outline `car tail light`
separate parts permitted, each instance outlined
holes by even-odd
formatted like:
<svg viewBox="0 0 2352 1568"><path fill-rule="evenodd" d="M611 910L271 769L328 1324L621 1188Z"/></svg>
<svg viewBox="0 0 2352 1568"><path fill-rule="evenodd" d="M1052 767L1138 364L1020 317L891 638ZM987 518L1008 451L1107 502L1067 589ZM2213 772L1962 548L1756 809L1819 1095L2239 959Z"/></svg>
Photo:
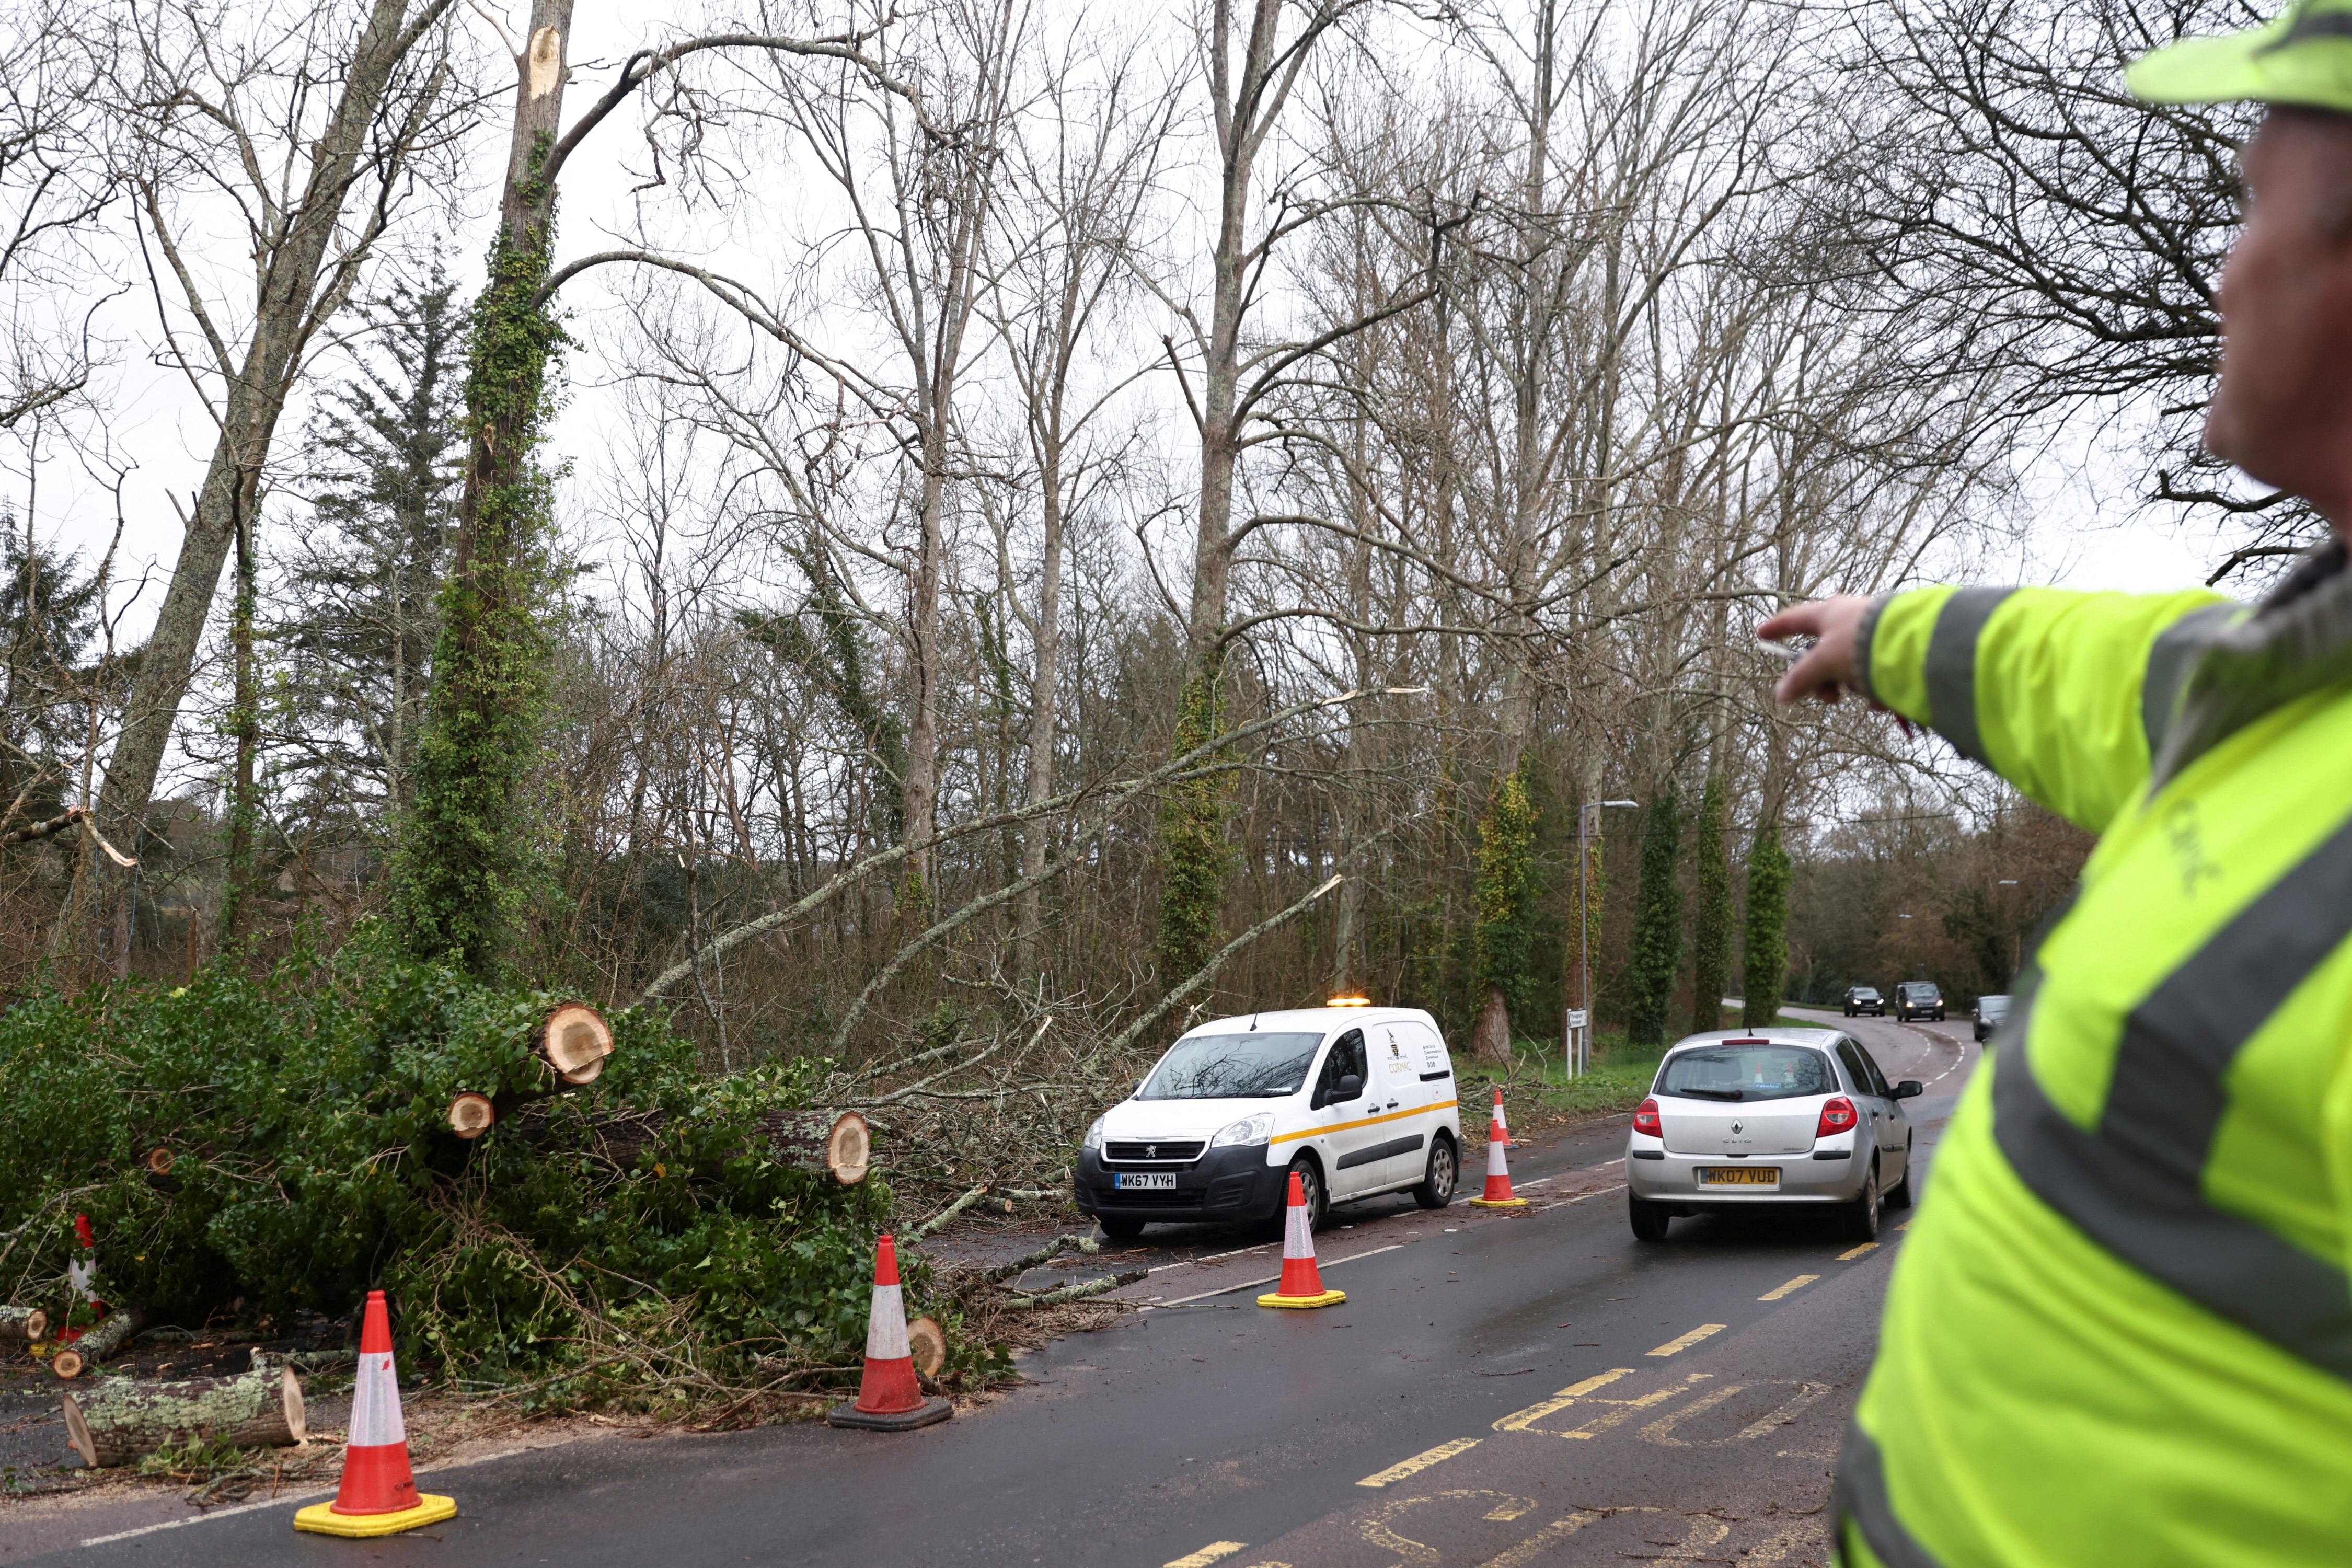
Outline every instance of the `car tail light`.
<svg viewBox="0 0 2352 1568"><path fill-rule="evenodd" d="M1655 1099L1645 1099L1634 1112L1633 1125L1636 1132L1653 1136L1662 1136L1659 1110Z"/></svg>
<svg viewBox="0 0 2352 1568"><path fill-rule="evenodd" d="M1858 1124L1858 1114L1853 1102L1844 1096L1833 1096L1824 1102L1821 1110L1816 1131L1817 1138L1851 1131Z"/></svg>

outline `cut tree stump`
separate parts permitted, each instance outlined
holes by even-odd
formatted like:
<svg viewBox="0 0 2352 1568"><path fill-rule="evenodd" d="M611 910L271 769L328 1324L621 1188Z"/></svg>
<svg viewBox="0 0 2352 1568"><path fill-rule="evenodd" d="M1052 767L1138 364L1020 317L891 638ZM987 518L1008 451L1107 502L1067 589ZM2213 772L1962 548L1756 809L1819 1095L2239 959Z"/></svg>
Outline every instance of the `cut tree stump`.
<svg viewBox="0 0 2352 1568"><path fill-rule="evenodd" d="M145 1314L133 1307L117 1307L100 1323L69 1344L60 1346L50 1358L50 1371L60 1379L70 1380L79 1377L85 1369L103 1362L120 1352L146 1324Z"/></svg>
<svg viewBox="0 0 2352 1568"><path fill-rule="evenodd" d="M300 1382L290 1367L279 1366L226 1378L142 1384L130 1379L104 1379L79 1394L65 1394L61 1409L71 1443L89 1468L110 1468L129 1463L158 1449L194 1438L242 1447L291 1446L306 1439L306 1415Z"/></svg>
<svg viewBox="0 0 2352 1568"><path fill-rule="evenodd" d="M533 1042L533 1049L566 1083L586 1085L602 1073L605 1059L614 1051L612 1031L599 1013L583 1003L568 1003L552 1010L541 1025Z"/></svg>
<svg viewBox="0 0 2352 1568"><path fill-rule="evenodd" d="M858 1111L840 1112L828 1128L812 1129L780 1113L762 1122L771 1155L781 1162L811 1170L827 1169L841 1184L856 1184L863 1181L869 1171L871 1135L866 1120Z"/></svg>
<svg viewBox="0 0 2352 1568"><path fill-rule="evenodd" d="M46 1337L47 1320L46 1312L38 1308L0 1306L0 1342L38 1342Z"/></svg>
<svg viewBox="0 0 2352 1568"><path fill-rule="evenodd" d="M492 1099L476 1092L466 1091L457 1094L450 1102L446 1114L448 1124L457 1137L469 1142L478 1139L491 1129L497 1120L497 1112Z"/></svg>
<svg viewBox="0 0 2352 1568"><path fill-rule="evenodd" d="M944 1364L948 1350L943 1330L935 1319L927 1315L917 1319L908 1325L908 1337L914 1366L926 1376L936 1376Z"/></svg>
<svg viewBox="0 0 2352 1568"><path fill-rule="evenodd" d="M151 1174L160 1177L168 1176L173 1169L176 1163L176 1157L173 1152L166 1147L159 1146L150 1151L145 1160L145 1167Z"/></svg>

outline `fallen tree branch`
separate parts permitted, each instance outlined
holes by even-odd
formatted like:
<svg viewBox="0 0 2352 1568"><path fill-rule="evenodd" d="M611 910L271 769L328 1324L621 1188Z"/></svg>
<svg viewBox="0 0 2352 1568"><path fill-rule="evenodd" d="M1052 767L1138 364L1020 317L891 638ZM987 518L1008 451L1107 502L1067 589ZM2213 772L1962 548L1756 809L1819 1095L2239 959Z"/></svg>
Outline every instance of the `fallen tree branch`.
<svg viewBox="0 0 2352 1568"><path fill-rule="evenodd" d="M908 1231L906 1237L908 1242L918 1241L940 1229L979 1200L987 1190L984 1184L973 1187L939 1213Z"/></svg>
<svg viewBox="0 0 2352 1568"><path fill-rule="evenodd" d="M117 1306L97 1325L69 1345L60 1347L50 1358L50 1370L60 1379L72 1380L84 1371L117 1354L147 1326L146 1313L135 1307Z"/></svg>
<svg viewBox="0 0 2352 1568"><path fill-rule="evenodd" d="M78 806L52 818L0 834L0 847L7 847L45 838L65 830L88 814L88 808Z"/></svg>
<svg viewBox="0 0 2352 1568"><path fill-rule="evenodd" d="M1292 904L1241 933L1219 950L1198 971L1167 993L1117 1036L1102 1054L1115 1058L1128 1048L1177 1005L1207 984L1231 958L1262 936L1287 923L1344 881L1344 876L1337 874Z"/></svg>
<svg viewBox="0 0 2352 1568"><path fill-rule="evenodd" d="M1148 1278L1149 1268L1139 1268L1073 1284L1036 1295L1013 1295L1004 1305L1017 1308L1034 1308L1061 1304L1105 1293Z"/></svg>

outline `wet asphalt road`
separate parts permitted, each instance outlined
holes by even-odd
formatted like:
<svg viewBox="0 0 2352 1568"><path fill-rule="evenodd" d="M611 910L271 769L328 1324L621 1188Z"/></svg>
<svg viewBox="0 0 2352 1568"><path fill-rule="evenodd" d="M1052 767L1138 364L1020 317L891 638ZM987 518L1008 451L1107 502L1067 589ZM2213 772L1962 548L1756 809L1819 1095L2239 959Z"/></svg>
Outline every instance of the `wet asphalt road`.
<svg viewBox="0 0 2352 1568"><path fill-rule="evenodd" d="M1612 1125L1551 1139L1514 1163L1532 1213L1339 1211L1318 1248L1346 1304L1304 1314L1256 1309L1252 1284L1278 1268L1278 1247L1208 1257L1197 1243L1127 1295L1163 1303L1028 1357L1030 1385L945 1426L892 1437L797 1425L696 1438L581 1442L419 1478L460 1500L461 1517L427 1533L363 1543L296 1536L293 1499L34 1558L40 1563L178 1564L1115 1564L1129 1568L1402 1568L1402 1564L1825 1563L1829 1469L1872 1352L1883 1288L1906 1215L1890 1214L1879 1246L1856 1250L1822 1214L1680 1219L1663 1247L1632 1240L1614 1164L1623 1132ZM1921 1078L1929 1093L1908 1104L1922 1170L1977 1054L1966 1021L1908 1027L1864 1018L1852 1025L1891 1079Z"/></svg>

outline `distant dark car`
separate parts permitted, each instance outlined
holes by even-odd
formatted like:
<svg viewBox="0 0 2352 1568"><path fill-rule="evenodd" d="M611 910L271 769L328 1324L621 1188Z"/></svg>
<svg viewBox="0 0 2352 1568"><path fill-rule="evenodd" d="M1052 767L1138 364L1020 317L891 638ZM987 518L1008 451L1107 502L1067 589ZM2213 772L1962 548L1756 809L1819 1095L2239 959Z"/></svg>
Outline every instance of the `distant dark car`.
<svg viewBox="0 0 2352 1568"><path fill-rule="evenodd" d="M2005 995L1981 995L1974 1011L1974 1038L1980 1043L1991 1037L2005 1021L2010 1007L2011 996Z"/></svg>
<svg viewBox="0 0 2352 1568"><path fill-rule="evenodd" d="M1843 996L1843 1011L1846 1017L1866 1014L1884 1017L1886 1010L1885 999L1874 988L1867 986L1853 986L1846 990Z"/></svg>
<svg viewBox="0 0 2352 1568"><path fill-rule="evenodd" d="M1922 1018L1942 1021L1946 1018L1945 1004L1937 986L1927 981L1898 984L1895 991L1895 1016L1900 1022Z"/></svg>

